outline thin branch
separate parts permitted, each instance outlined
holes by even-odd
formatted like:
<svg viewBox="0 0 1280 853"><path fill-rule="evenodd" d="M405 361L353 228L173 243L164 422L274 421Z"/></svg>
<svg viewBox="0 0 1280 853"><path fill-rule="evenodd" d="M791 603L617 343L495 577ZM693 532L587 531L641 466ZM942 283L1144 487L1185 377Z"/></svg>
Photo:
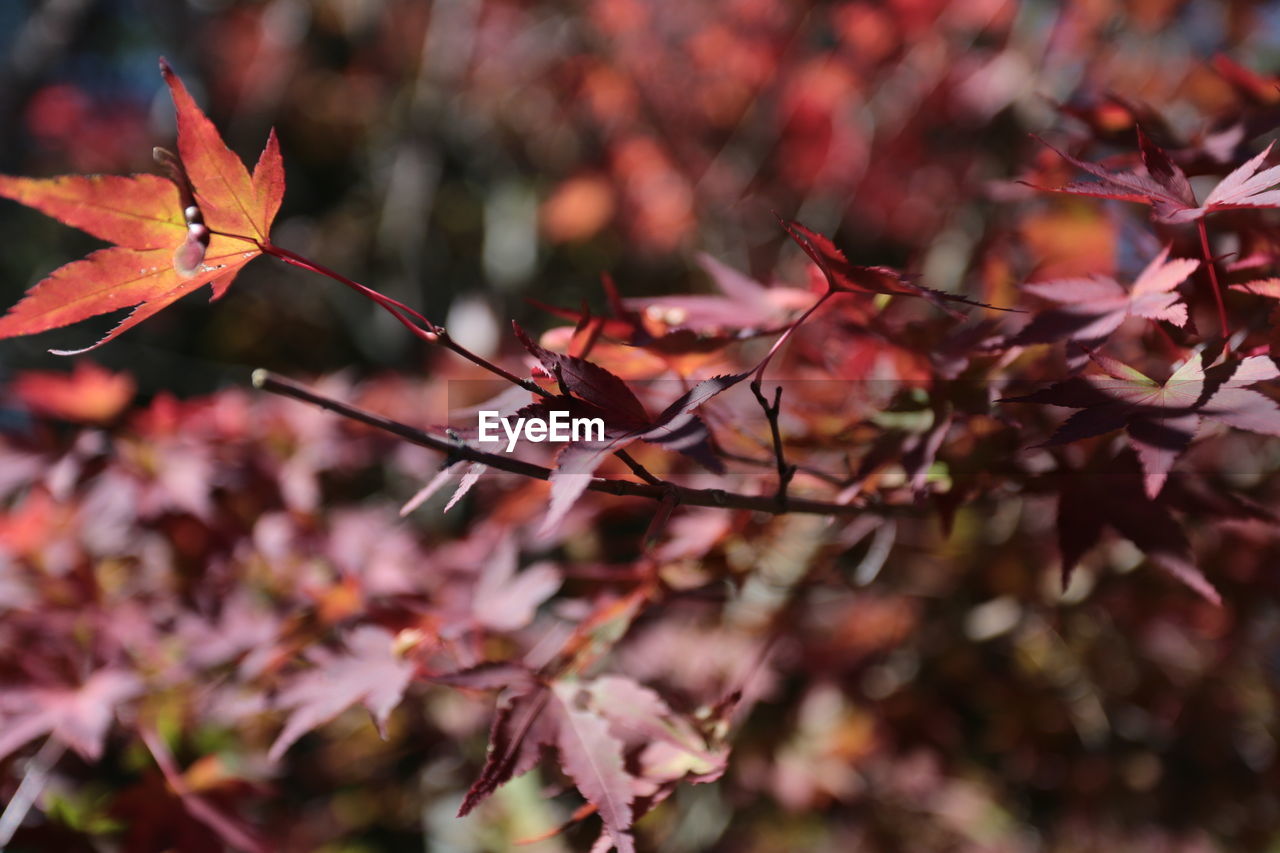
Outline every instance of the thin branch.
<svg viewBox="0 0 1280 853"><path fill-rule="evenodd" d="M851 484L855 479L853 475L842 477L812 466L801 464L791 463L798 473L802 472L807 475L838 488L843 488ZM756 457L727 450L717 442L712 446L716 453L723 459L757 467L776 467L776 459Z"/></svg>
<svg viewBox="0 0 1280 853"><path fill-rule="evenodd" d="M437 337L435 342L495 375L523 388L538 396L544 397L551 396L549 392L531 380L519 377L466 348L452 339L444 328L437 326L435 329Z"/></svg>
<svg viewBox="0 0 1280 853"><path fill-rule="evenodd" d="M645 482L654 485L661 485L665 482L650 472L640 463L632 457L628 451L624 450L613 451L613 455L623 462L635 475Z"/></svg>
<svg viewBox="0 0 1280 853"><path fill-rule="evenodd" d="M775 498L780 508L786 509L788 500L787 495L789 484L796 472L796 467L786 462L779 422L780 405L783 387L777 385L772 403L763 395L759 378L750 384L751 391L762 408L769 423L778 478L778 484Z"/></svg>
<svg viewBox="0 0 1280 853"><path fill-rule="evenodd" d="M266 853L268 847L246 828L194 792L179 769L168 748L156 730L150 726L142 726L139 730L139 735L150 752L170 789L176 794L189 814L215 832L230 846L252 853Z"/></svg>
<svg viewBox="0 0 1280 853"><path fill-rule="evenodd" d="M803 323L814 313L830 298L840 291L828 289L820 298L785 329L783 333L775 342L754 370L753 381L758 382L762 381L764 372L771 360L778 351Z"/></svg>
<svg viewBox="0 0 1280 853"><path fill-rule="evenodd" d="M325 276L341 283L372 300L403 320L405 315L421 323L422 327L405 323L408 327L426 340L434 342L438 327L422 314L402 303L352 279L296 253L267 242L258 242L261 251L297 267Z"/></svg>
<svg viewBox="0 0 1280 853"><path fill-rule="evenodd" d="M302 386L260 369L253 372L253 387L314 405L397 436L407 441L462 459L533 479L548 480L553 469L507 456L487 452L443 438L324 396ZM673 496L682 505L754 511L776 515L790 513L836 516L853 516L863 511L859 506L799 498L790 498L785 509L780 507L775 497L744 494L716 489L696 489L668 483L654 484L607 478L594 478L586 489L622 497L637 497L660 502Z"/></svg>

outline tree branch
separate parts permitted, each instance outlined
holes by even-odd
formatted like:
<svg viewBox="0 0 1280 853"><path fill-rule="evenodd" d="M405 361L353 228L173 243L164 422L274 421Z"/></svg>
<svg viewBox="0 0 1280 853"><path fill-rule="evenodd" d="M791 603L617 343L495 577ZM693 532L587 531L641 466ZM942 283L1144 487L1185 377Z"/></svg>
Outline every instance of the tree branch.
<svg viewBox="0 0 1280 853"><path fill-rule="evenodd" d="M255 388L308 403L392 434L405 440L461 459L486 465L495 469L535 479L548 480L553 469L511 457L487 452L418 429L324 396L298 384L260 369L254 371L252 381ZM623 497L637 497L660 502L675 499L681 505L755 511L776 515L790 513L853 517L864 510L859 506L798 498L789 499L785 508L780 506L775 496L752 495L716 489L696 489L665 482L654 484L607 478L593 478L587 490Z"/></svg>
<svg viewBox="0 0 1280 853"><path fill-rule="evenodd" d="M787 489L796 472L796 467L786 462L779 424L779 418L782 387L777 385L772 403L763 395L759 378L750 383L751 391L764 412L769 424L774 452L778 481L775 499L781 509L785 510L788 503Z"/></svg>

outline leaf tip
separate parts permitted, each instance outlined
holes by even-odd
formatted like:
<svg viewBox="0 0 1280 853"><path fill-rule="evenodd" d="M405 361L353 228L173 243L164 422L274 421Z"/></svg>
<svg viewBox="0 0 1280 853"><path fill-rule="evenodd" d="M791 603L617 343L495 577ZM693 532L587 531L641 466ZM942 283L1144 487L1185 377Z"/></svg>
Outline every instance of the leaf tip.
<svg viewBox="0 0 1280 853"><path fill-rule="evenodd" d="M466 794L458 810L456 817L461 818L465 817L473 811L477 805L485 799L487 793L477 790L478 781Z"/></svg>
<svg viewBox="0 0 1280 853"><path fill-rule="evenodd" d="M47 351L51 354L64 357L80 355L96 349L106 342L107 338L105 338L89 346L78 349L65 350L63 349L50 349Z"/></svg>

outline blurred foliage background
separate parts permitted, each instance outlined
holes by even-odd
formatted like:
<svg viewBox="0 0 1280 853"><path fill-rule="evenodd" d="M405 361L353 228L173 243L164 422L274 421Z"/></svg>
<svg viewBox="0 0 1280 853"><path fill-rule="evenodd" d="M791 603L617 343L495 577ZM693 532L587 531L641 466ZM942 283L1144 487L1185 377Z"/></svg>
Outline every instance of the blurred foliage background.
<svg viewBox="0 0 1280 853"><path fill-rule="evenodd" d="M763 279L803 280L800 253L785 246L773 212L837 236L856 262L896 264L922 273L931 285L1007 301L1026 272L1114 266L1114 223L1070 205L1036 204L1011 182L1043 153L1027 133L1082 126L1123 138L1146 103L1185 135L1241 97L1209 63L1219 51L1260 72L1280 69L1280 9L1273 4L1146 0L803 3L780 0L310 0L162 2L157 0L16 0L0 4L0 171L27 175L152 170L150 148L171 139L173 118L155 66L159 54L174 64L233 147L251 162L271 125L280 133L289 184L275 240L421 309L482 354L509 350L508 319L541 328L548 319L525 300L603 308L599 277L611 272L626 296L708 289L693 260L699 250ZM786 643L765 704L736 746L731 785L688 788L648 831L669 850L1276 850L1280 822L1274 734L1280 624L1270 546L1247 541L1215 570L1237 604L1214 609L1160 579L1119 577L1141 559L1121 542L1105 556L1114 573L1059 594L1054 585L1049 510L1031 499L1010 515L962 516L949 547L923 521L903 525L893 580L882 588L812 601L813 620ZM489 708L436 694L396 720L389 747L362 720L294 759L276 790L263 794L261 767L235 767L227 800L271 804L253 815L287 827L296 849L387 850L486 850L548 827L536 779L527 776L501 794L502 820L455 822L450 811L473 774L450 744L467 737L480 749ZM252 264L214 312L190 299L94 355L103 365L133 374L144 396L164 390L186 397L244 384L250 366L296 374L423 374L431 369L420 346L382 313L336 286L265 260ZM410 491L433 467L406 452L391 486L349 474L392 453L383 443L273 407L256 427L232 397L184 412L166 400L123 443L166 447L184 423L228 469L278 468L222 433L271 447L323 446L309 462L339 494ZM84 837L117 835L164 785L153 775L137 783L145 758L120 747L72 793L60 792L48 849L93 849ZM641 631L625 657L632 673L694 696L711 681L731 686L754 645L706 645L692 618L687 631ZM0 206L0 302L8 305L48 271L94 247L91 239L8 202ZM783 519L716 558L743 574L763 553L785 569L816 535L803 520ZM287 504L317 553L331 547L289 497L257 497L218 533L272 554L259 519ZM88 344L110 321L0 345L0 373L49 364L46 347ZM220 547L177 503L159 522L189 572ZM401 529L382 543L391 575L410 577L420 550L446 537ZM392 381L366 391L371 404L419 421L432 417L405 400L421 388ZM835 572L876 574L875 548L854 541L830 558ZM214 728L192 735L191 755L236 754L238 735ZM142 851L203 831L180 823L126 842ZM343 509L368 530L395 523L385 507ZM634 539L645 521L621 510L602 521ZM353 607L337 583L315 596L325 608ZM540 849L577 849L591 840L580 828ZM214 461L182 477L211 479ZM127 797L100 808L116 787Z"/></svg>
<svg viewBox="0 0 1280 853"><path fill-rule="evenodd" d="M524 296L575 307L583 300L600 307L598 276L611 271L627 296L703 287L690 259L697 249L766 278L776 270L782 242L772 211L839 235L860 261L911 265L941 287L954 287L980 259L982 245L1009 214L991 201L987 182L1015 176L1034 149L1025 132L1054 125L1056 101L1095 106L1110 92L1191 114L1229 98L1227 86L1205 63L1221 49L1253 67L1268 68L1279 48L1275 9L1267 4L1191 2L975 2L795 3L772 0L594 0L584 3L384 0L273 0L269 2L106 0L15 1L0 8L0 169L26 175L153 170L149 149L172 138L172 114L155 69L158 54L174 62L238 152L253 158L269 125L280 129L289 183L277 241L424 309L483 350L496 349L508 318L533 319ZM276 265L261 264L213 316L189 304L102 354L110 365L135 367L145 389L205 390L243 375L230 366L250 364L303 372L421 366L421 350L368 304ZM0 296L6 304L63 260L81 254L93 241L7 203L0 210L7 248L0 259ZM89 341L99 327L85 327L34 342L6 343L1 364L11 367L41 360L44 346Z"/></svg>

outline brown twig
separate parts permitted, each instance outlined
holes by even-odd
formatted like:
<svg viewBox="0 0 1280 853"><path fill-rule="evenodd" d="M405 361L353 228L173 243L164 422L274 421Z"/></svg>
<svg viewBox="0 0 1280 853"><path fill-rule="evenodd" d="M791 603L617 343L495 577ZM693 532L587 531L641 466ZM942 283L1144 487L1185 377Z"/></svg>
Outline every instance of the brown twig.
<svg viewBox="0 0 1280 853"><path fill-rule="evenodd" d="M548 480L553 469L503 455L491 453L435 435L321 395L305 387L260 369L253 372L253 387L314 405L397 436L407 441L468 461L481 463L495 469L535 479ZM587 486L588 490L623 497L637 497L660 502L673 496L681 505L755 511L776 515L791 513L836 516L851 516L862 512L862 507L801 498L789 498L785 508L780 507L776 497L744 494L716 489L689 488L666 482L654 484L607 478L596 478Z"/></svg>
<svg viewBox="0 0 1280 853"><path fill-rule="evenodd" d="M787 491L790 483L796 472L796 466L787 464L780 429L779 418L782 387L777 385L772 403L763 394L758 378L750 384L751 391L762 408L769 423L778 478L778 483L775 499L784 512L788 504Z"/></svg>
<svg viewBox="0 0 1280 853"><path fill-rule="evenodd" d="M535 382L515 375L466 348L452 339L445 328L436 326L437 337L435 343L443 346L458 355L494 374L540 397L547 397L551 394Z"/></svg>
<svg viewBox="0 0 1280 853"><path fill-rule="evenodd" d="M638 477L645 482L654 485L661 485L665 482L647 470L641 463L636 460L625 450L618 450L613 452L613 455L620 460Z"/></svg>
<svg viewBox="0 0 1280 853"><path fill-rule="evenodd" d="M837 488L843 488L854 483L855 477L852 473L847 476L842 477L812 466L802 464L792 463L797 473L803 473ZM717 442L712 446L716 453L723 459L757 467L775 467L777 461L773 458L756 457L726 449Z"/></svg>
<svg viewBox="0 0 1280 853"><path fill-rule="evenodd" d="M1216 271L1215 260L1211 253L1209 244L1205 220L1202 215L1197 221L1198 232L1202 251L1213 291L1222 334L1224 341L1230 337L1230 330L1221 288Z"/></svg>

